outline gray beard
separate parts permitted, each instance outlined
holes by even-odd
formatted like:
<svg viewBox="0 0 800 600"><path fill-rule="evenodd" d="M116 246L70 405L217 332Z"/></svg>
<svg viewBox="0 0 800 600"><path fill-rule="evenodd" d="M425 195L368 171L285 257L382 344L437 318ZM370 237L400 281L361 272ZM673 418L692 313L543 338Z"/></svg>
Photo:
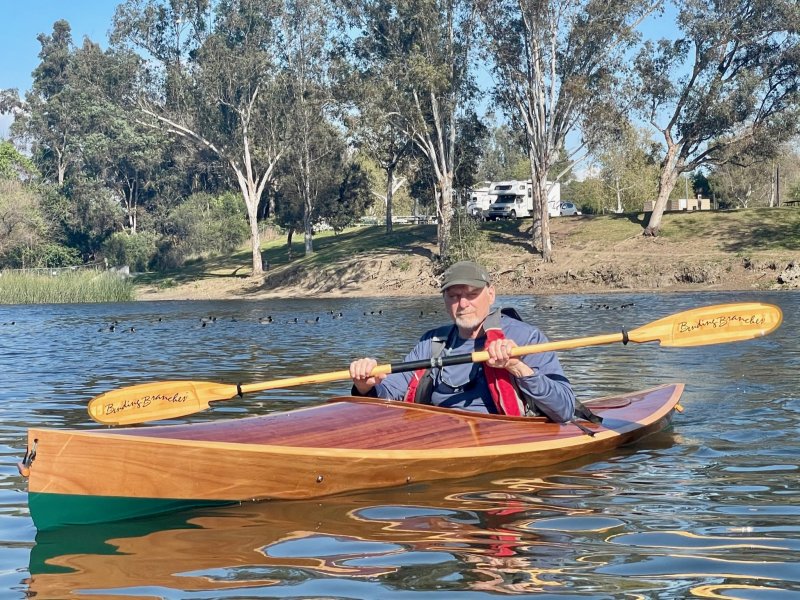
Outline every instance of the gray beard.
<svg viewBox="0 0 800 600"><path fill-rule="evenodd" d="M467 316L456 317L455 320L456 325L461 329L469 330L473 332L482 326L483 320L478 318L477 315L465 315Z"/></svg>

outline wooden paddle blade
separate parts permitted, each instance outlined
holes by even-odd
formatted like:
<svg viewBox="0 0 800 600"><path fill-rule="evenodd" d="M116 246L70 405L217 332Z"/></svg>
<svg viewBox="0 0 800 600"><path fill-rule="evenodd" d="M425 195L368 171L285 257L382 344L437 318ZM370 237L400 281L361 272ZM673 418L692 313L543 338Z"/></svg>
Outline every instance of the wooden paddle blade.
<svg viewBox="0 0 800 600"><path fill-rule="evenodd" d="M779 307L769 304L754 302L715 305L689 310L663 318L629 332L629 341L640 342L660 341L662 346L679 347L699 346L747 340L767 335L779 327L782 321L782 313Z"/></svg>
<svg viewBox="0 0 800 600"><path fill-rule="evenodd" d="M94 398L89 402L88 409L91 418L100 423L110 425L127 425L186 416L209 408L209 401L230 399L239 393L236 385L197 381L161 381L130 386L104 393Z"/></svg>

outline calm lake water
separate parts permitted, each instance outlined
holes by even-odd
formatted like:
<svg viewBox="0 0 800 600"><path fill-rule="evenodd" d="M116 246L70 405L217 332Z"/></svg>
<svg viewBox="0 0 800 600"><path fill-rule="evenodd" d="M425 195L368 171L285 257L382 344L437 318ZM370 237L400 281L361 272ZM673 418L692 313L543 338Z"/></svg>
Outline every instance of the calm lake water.
<svg viewBox="0 0 800 600"><path fill-rule="evenodd" d="M623 450L538 471L522 470L469 479L303 502L266 502L93 527L73 527L37 534L28 514L25 480L17 474L28 426L95 428L85 410L89 398L122 385L165 379L204 379L234 383L275 379L343 369L354 356L373 355L381 362L399 361L424 330L444 321L439 298L134 303L98 305L0 306L0 591L2 598L63 598L76 594L140 598L483 598L518 595L546 598L685 598L786 599L800 597L800 345L797 340L800 293L642 294L500 298L557 340L631 329L672 313L708 304L754 300L778 304L784 310L784 325L767 339L685 349L643 345L593 347L560 353L566 371L583 398L629 391L672 381L685 381L684 413L676 416L672 429ZM350 390L346 381L267 392L244 400L227 401L187 420L231 418L304 406ZM260 326L258 318L270 315L274 323Z"/></svg>

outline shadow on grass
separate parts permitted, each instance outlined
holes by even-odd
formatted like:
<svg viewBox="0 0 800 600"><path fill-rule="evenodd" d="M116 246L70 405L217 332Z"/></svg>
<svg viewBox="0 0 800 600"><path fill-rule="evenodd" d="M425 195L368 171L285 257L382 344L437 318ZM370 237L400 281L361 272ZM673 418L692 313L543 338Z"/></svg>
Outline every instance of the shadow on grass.
<svg viewBox="0 0 800 600"><path fill-rule="evenodd" d="M525 251L531 251L532 233L532 219L519 219L517 220L509 220L487 221L482 224L482 228L486 235L489 242L502 248L504 246Z"/></svg>
<svg viewBox="0 0 800 600"><path fill-rule="evenodd" d="M720 249L726 252L741 253L764 251L796 251L800 249L800 211L795 212L791 209L760 208L743 210L723 211L712 213L692 213L677 215L673 223L681 228L681 236L702 237L713 234L721 240Z"/></svg>
<svg viewBox="0 0 800 600"><path fill-rule="evenodd" d="M430 259L434 259L434 252L425 246L436 245L436 225L396 225L392 233L387 234L383 225L351 229L337 235L332 232L323 232L314 236L313 241L314 253L306 257L304 237L302 232L293 236L291 259L286 239L272 241L262 245L261 255L267 276L270 272L290 265L294 268L314 268L363 254L387 252L418 255ZM248 278L252 271L252 251L248 248L230 255L189 261L178 270L161 273L144 273L136 277L135 283L163 287L194 281L227 278Z"/></svg>

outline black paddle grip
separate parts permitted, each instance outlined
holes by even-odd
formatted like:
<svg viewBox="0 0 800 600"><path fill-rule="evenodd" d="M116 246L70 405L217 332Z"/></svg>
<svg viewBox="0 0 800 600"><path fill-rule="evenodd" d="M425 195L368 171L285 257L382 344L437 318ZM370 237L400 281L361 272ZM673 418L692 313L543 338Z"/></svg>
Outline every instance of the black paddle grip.
<svg viewBox="0 0 800 600"><path fill-rule="evenodd" d="M395 373L411 371L419 369L438 368L451 365L462 364L473 362L472 354L461 354L442 357L436 357L429 359L390 364L391 373Z"/></svg>

